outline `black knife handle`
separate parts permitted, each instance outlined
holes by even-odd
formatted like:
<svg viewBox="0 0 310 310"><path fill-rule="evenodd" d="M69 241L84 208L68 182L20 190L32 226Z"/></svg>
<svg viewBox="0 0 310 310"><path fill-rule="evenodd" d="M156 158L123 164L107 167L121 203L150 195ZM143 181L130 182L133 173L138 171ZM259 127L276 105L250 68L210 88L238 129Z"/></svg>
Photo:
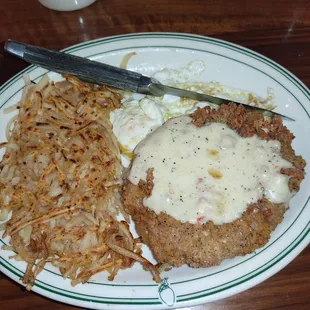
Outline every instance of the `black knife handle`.
<svg viewBox="0 0 310 310"><path fill-rule="evenodd" d="M137 92L142 76L141 74L94 61L85 58L43 48L25 44L14 41L8 41L6 44L5 49L9 52L14 54L22 58L29 63L37 65L52 71L74 75L84 81L94 83L100 85L104 84L113 87L134 92ZM19 53L20 49L23 53Z"/></svg>

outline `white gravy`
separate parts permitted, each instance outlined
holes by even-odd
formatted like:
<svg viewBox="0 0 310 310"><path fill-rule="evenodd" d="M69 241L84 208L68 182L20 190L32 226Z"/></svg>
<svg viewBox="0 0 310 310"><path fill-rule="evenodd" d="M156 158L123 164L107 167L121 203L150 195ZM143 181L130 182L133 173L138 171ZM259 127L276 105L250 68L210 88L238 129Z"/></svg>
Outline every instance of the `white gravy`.
<svg viewBox="0 0 310 310"><path fill-rule="evenodd" d="M217 123L211 123L199 128L191 124L192 119L188 117L180 117L169 120L139 143L135 150L135 156L129 176L129 180L134 184L138 184L140 179L145 181L148 168L154 168L154 188L150 197L144 199L144 205L157 213L165 212L181 222L204 223L210 220L218 225L231 222L241 217L248 205L255 202L264 196L274 203L288 203L293 194L289 190L288 183L289 177L280 173L281 168L292 167L292 164L281 157L279 140L265 141L256 136L249 138L243 138L225 124Z"/></svg>

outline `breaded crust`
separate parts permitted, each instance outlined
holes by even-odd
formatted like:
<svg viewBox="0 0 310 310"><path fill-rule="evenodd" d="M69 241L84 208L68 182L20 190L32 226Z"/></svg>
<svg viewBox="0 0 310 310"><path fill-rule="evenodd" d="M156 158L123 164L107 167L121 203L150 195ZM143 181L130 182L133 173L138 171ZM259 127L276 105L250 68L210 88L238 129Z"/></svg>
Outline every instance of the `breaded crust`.
<svg viewBox="0 0 310 310"><path fill-rule="evenodd" d="M122 196L125 210L131 215L136 225L137 232L142 236L143 242L149 245L158 263L167 263L173 266L179 266L186 264L192 267L206 267L220 264L224 259L250 253L263 246L268 242L271 233L283 219L284 214L287 208L284 204L275 204L264 198L253 204L249 205L241 218L227 224L217 225L210 221L204 224L197 224L183 223L164 213L157 214L143 205L143 199L151 195L153 187L153 172L150 168L146 182L141 180L138 185L132 184L129 180L125 180ZM225 123L230 127L235 130L243 137L249 137L256 134L262 139L268 140L275 139L281 141L281 153L283 158L291 162L295 168L283 169L282 173L290 176L289 187L291 191L297 191L304 176L305 161L300 156L296 156L291 144L294 136L282 123L280 118L276 117L271 121L265 121L260 113L247 110L243 107L230 104L221 107L217 111L207 107L196 111L191 115L194 125L200 127L209 122L218 122Z"/></svg>

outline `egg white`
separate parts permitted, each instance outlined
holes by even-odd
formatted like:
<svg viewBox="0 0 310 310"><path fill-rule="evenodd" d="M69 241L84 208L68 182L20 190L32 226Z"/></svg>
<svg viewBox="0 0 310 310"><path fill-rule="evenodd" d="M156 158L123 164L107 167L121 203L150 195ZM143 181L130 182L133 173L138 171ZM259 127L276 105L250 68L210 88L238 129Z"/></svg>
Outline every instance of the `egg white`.
<svg viewBox="0 0 310 310"><path fill-rule="evenodd" d="M160 97L147 96L139 94L125 93L122 103L123 107L110 113L110 120L113 126L113 131L123 150L122 163L126 168L130 163L130 155L140 141L144 139L148 134L160 126L167 120L171 118L189 114L196 110L199 107L209 106L209 102L198 102L190 99L167 95ZM249 92L224 86L217 82L209 82L207 83L195 82L207 68L203 61L196 60L179 69L171 69L165 68L153 74L152 76L164 84L198 92L204 93L242 103L272 108L274 101L274 95L272 89L267 89L267 98L262 98Z"/></svg>

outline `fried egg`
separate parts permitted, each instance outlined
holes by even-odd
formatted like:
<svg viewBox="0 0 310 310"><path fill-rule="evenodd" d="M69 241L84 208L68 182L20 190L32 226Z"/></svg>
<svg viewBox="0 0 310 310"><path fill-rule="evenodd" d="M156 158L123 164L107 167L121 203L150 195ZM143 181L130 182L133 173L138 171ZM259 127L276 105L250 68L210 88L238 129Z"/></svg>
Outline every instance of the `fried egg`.
<svg viewBox="0 0 310 310"><path fill-rule="evenodd" d="M160 126L167 120L171 118L190 114L199 107L209 106L209 102L198 102L194 100L168 95L161 97L147 96L139 94L129 93L125 93L122 102L123 108L115 110L110 113L110 120L113 126L113 132L121 145L122 157L122 163L126 168L130 163L130 161L133 157L133 151L139 142L145 138L150 133ZM166 85L172 86L216 96L243 103L261 106L262 105L266 108L271 108L274 99L274 95L271 89L267 89L267 96L265 99L249 92L235 89L224 86L217 82L207 82L209 83L196 82L206 69L206 65L203 61L197 60L189 63L183 67L176 69L171 69L165 68L153 74L154 78Z"/></svg>

